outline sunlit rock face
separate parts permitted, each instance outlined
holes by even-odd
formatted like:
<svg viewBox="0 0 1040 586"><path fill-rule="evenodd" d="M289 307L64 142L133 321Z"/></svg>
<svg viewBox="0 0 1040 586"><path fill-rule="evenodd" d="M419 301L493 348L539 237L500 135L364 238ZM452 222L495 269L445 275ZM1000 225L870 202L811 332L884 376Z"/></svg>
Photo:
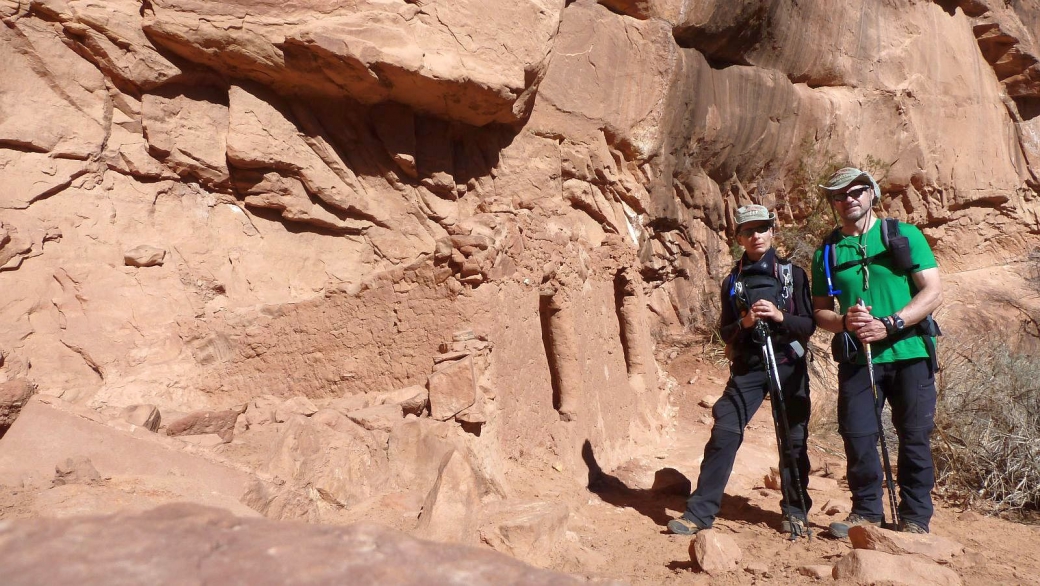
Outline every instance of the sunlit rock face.
<svg viewBox="0 0 1040 586"><path fill-rule="evenodd" d="M920 224L947 272L984 268L1023 254L1036 245L1040 156L1040 4L1034 1L890 2L647 0L361 0L355 1L1 0L0 10L0 280L0 379L28 381L44 394L100 410L145 405L179 413L231 410L262 398L324 402L426 387L438 426L467 457L449 467L459 479L472 472L480 499L511 492L502 470L549 461L579 479L586 444L604 470L626 460L633 445L660 432L667 417L667 384L654 359L654 340L711 324L718 312L717 282L730 268L734 209L751 201L775 205L785 222L802 222L807 211L799 203L826 168L849 162L876 172L886 213ZM377 494L394 463L395 411L380 404L379 415L324 411L323 419L345 437L362 437L375 465L362 496ZM255 492L263 507L312 512L319 495ZM263 461L256 466L276 475L283 469Z"/></svg>

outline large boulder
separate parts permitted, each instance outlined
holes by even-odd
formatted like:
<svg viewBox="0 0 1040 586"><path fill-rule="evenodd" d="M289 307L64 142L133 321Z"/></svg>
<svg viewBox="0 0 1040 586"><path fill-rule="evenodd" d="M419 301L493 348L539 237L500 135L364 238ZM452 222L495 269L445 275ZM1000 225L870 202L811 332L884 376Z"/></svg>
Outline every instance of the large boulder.
<svg viewBox="0 0 1040 586"><path fill-rule="evenodd" d="M550 586L568 586L588 583L568 575L537 569L498 553L482 549L421 541L372 523L341 527L238 518L223 510L186 504L166 505L147 512L66 519L46 519L6 522L0 530L0 563L5 569L4 582L13 586L46 583L93 585L120 583L201 583L298 584L417 585L453 583L465 576L466 584L477 586L539 584Z"/></svg>

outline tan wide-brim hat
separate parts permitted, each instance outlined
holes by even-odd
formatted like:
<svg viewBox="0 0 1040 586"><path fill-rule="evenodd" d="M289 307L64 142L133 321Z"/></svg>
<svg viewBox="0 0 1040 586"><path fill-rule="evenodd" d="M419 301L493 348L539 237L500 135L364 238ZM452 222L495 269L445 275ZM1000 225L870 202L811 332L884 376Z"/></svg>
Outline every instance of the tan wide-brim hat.
<svg viewBox="0 0 1040 586"><path fill-rule="evenodd" d="M775 213L771 212L764 206L756 204L751 204L737 209L735 217L736 225L738 230L743 224L761 221L773 223L775 220Z"/></svg>
<svg viewBox="0 0 1040 586"><path fill-rule="evenodd" d="M845 167L837 171L830 177L826 183L819 185L819 187L830 192L842 190L854 183L862 183L870 185L873 188L875 197L880 197L881 193L877 183L869 173L853 167Z"/></svg>

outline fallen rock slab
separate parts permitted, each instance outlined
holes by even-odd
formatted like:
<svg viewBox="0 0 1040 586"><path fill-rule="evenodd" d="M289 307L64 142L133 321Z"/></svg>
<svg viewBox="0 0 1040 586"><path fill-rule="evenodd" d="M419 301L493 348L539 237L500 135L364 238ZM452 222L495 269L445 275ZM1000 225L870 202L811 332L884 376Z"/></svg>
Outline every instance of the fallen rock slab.
<svg viewBox="0 0 1040 586"><path fill-rule="evenodd" d="M709 529L697 533L690 546L691 557L703 571L713 576L737 570L742 558L742 552L733 539L727 535L722 534L714 530Z"/></svg>
<svg viewBox="0 0 1040 586"><path fill-rule="evenodd" d="M294 396L283 403L275 410L275 422L287 422L293 414L298 414L307 417L313 416L319 409L307 398L303 396Z"/></svg>
<svg viewBox="0 0 1040 586"><path fill-rule="evenodd" d="M939 563L949 563L954 557L964 554L964 546L952 540L930 534L912 534L893 531L872 526L854 526L849 529L849 539L855 549L873 550L896 555L913 554L921 555Z"/></svg>
<svg viewBox="0 0 1040 586"><path fill-rule="evenodd" d="M298 414L286 423L275 441L269 445L269 459L263 471L286 482L286 487L304 492L339 507L350 507L384 489L390 481L387 458L385 450L386 440L347 420L336 427L341 431Z"/></svg>
<svg viewBox="0 0 1040 586"><path fill-rule="evenodd" d="M4 567L4 583L10 586L37 584L76 584L84 586L114 584L292 584L415 585L464 583L471 586L502 586L532 584L567 586L588 583L567 575L534 568L504 555L484 549L424 542L375 524L359 524L346 527L325 526L236 517L224 510L188 504L170 504L146 512L62 519L13 520L0 527L0 567Z"/></svg>
<svg viewBox="0 0 1040 586"><path fill-rule="evenodd" d="M837 580L845 580L860 584L876 584L880 583L913 586L959 586L963 583L956 572L933 562L913 556L899 556L872 550L854 549L835 564L831 577Z"/></svg>
<svg viewBox="0 0 1040 586"><path fill-rule="evenodd" d="M382 431L389 432L398 423L403 419L403 414L400 406L393 404L387 404L385 405L379 405L347 413L346 416L352 421L369 431Z"/></svg>
<svg viewBox="0 0 1040 586"><path fill-rule="evenodd" d="M436 371L431 374L428 380L429 401L432 418L442 421L447 420L476 402L476 383L472 357L467 357L458 361L444 364Z"/></svg>
<svg viewBox="0 0 1040 586"><path fill-rule="evenodd" d="M250 478L248 474L202 456L183 451L181 441L139 429L135 432L113 428L100 421L87 418L88 413L80 414L71 406L51 397L34 396L25 406L16 422L0 441L0 485L15 486L49 486L58 463L75 456L87 456L102 477L131 475L182 480L184 499L191 501L197 495L217 493L237 500L244 493Z"/></svg>
<svg viewBox="0 0 1040 586"><path fill-rule="evenodd" d="M566 504L559 502L531 501L523 502L499 501L485 510L481 528L479 533L481 541L496 550L537 566L544 566L549 563L549 556L552 550L564 537L570 513Z"/></svg>
<svg viewBox="0 0 1040 586"><path fill-rule="evenodd" d="M191 413L169 424L167 428L167 436L184 436L208 434L218 434L225 442L230 442L234 434L235 424L240 412L236 410L226 410L222 411L199 411Z"/></svg>
<svg viewBox="0 0 1040 586"><path fill-rule="evenodd" d="M425 538L438 541L472 544L477 544L478 516L481 504L477 478L470 464L462 454L456 450L447 455L442 462L437 479L426 497L416 528L419 534Z"/></svg>
<svg viewBox="0 0 1040 586"><path fill-rule="evenodd" d="M25 379L16 379L0 384L0 437L14 423L22 408L35 392L35 387Z"/></svg>

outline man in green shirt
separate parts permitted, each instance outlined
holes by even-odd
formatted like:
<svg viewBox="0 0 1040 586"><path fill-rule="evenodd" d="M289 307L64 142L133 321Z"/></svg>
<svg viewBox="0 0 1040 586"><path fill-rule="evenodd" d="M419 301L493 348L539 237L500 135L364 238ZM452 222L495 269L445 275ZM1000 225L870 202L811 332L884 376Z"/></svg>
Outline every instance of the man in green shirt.
<svg viewBox="0 0 1040 586"><path fill-rule="evenodd" d="M909 249L909 263L883 244L881 220L872 212L880 197L880 190L870 174L848 166L838 171L822 186L840 222L840 229L815 253L812 265L812 288L814 315L818 326L835 333L850 332L863 344L871 345L878 404L863 350L851 361L839 363L838 418L847 458L847 478L854 504L846 521L830 525L833 535L845 537L851 525L880 524L883 519L882 469L877 451L880 418L875 410L888 399L899 440L897 463L900 502L898 508L902 531L927 534L933 510L930 493L935 483L929 436L933 428L936 397L930 343L919 327L942 302L941 277L933 254L921 231L913 225L899 223L899 232Z"/></svg>

